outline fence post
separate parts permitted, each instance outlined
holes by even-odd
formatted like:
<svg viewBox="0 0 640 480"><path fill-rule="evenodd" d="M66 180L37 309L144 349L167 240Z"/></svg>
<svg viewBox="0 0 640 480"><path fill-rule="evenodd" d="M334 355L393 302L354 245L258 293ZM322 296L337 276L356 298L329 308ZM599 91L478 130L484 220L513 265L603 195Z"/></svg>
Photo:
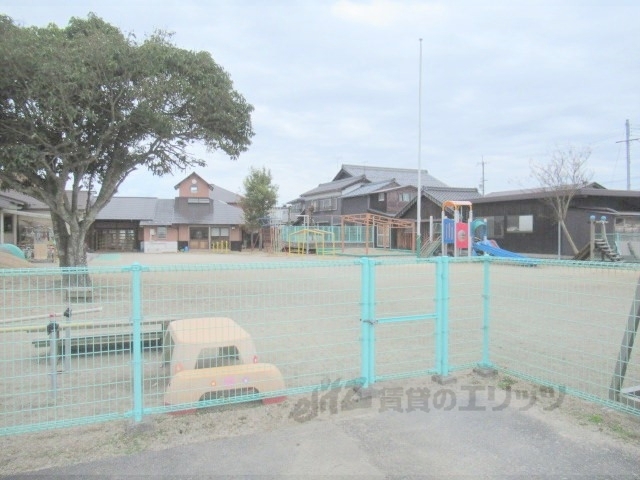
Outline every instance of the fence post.
<svg viewBox="0 0 640 480"><path fill-rule="evenodd" d="M436 311L437 315L436 322L436 369L439 382L444 382L449 373L448 345L449 339L449 311L448 307L449 297L449 256L441 256L436 258Z"/></svg>
<svg viewBox="0 0 640 480"><path fill-rule="evenodd" d="M143 386L142 363L142 338L141 331L142 311L141 278L142 266L136 262L131 266L132 278L131 300L132 324L132 338L131 342L132 360L132 373L133 383L132 387L133 397L133 413L134 421L138 422L142 420L143 410Z"/></svg>
<svg viewBox="0 0 640 480"><path fill-rule="evenodd" d="M486 255L484 259L483 266L483 324L482 328L483 332L483 341L482 360L478 367L486 371L491 374L493 370L493 366L490 359L490 302L491 298L490 269L490 256Z"/></svg>
<svg viewBox="0 0 640 480"><path fill-rule="evenodd" d="M64 345L63 351L64 357L63 363L64 367L64 371L69 372L71 371L71 319L72 311L70 305L63 314L64 317L66 317L64 332L65 332Z"/></svg>
<svg viewBox="0 0 640 480"><path fill-rule="evenodd" d="M49 356L50 362L51 392L52 398L55 402L57 398L57 391L58 387L57 382L58 345L59 329L59 325L54 318L47 326L47 331L49 339Z"/></svg>
<svg viewBox="0 0 640 480"><path fill-rule="evenodd" d="M371 259L365 258L361 258L360 262L362 266L361 271L361 377L363 380L362 388L367 388L371 383L375 383L375 275L375 262Z"/></svg>

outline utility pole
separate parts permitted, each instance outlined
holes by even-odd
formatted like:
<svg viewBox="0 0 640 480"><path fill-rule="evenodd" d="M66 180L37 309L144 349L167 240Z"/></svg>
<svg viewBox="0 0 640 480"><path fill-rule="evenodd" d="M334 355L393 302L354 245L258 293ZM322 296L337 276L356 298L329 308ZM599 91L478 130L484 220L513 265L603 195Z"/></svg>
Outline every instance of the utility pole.
<svg viewBox="0 0 640 480"><path fill-rule="evenodd" d="M632 139L630 137L630 123L628 119L625 121L626 139L615 143L626 143L627 170L627 190L631 190L630 177L631 179L630 168L631 163L630 150L630 142L640 140L640 138L636 138Z"/></svg>
<svg viewBox="0 0 640 480"><path fill-rule="evenodd" d="M422 133L422 37L419 40L419 63L418 108L418 161L417 192L416 207L417 211L416 220L417 225L416 238L416 252L418 257L420 257L422 245L422 234L421 229L422 213L421 211L422 207L421 203L422 183L421 173L422 171L422 157L421 153Z"/></svg>
<svg viewBox="0 0 640 480"><path fill-rule="evenodd" d="M482 173L480 187L482 196L486 195L485 194L485 185L486 181L485 176L485 163L483 155L481 158L481 165Z"/></svg>

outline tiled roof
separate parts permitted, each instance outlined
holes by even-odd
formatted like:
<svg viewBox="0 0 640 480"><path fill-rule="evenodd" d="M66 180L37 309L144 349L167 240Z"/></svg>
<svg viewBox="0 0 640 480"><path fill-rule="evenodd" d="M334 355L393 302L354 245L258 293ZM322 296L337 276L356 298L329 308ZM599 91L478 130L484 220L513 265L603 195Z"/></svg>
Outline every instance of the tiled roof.
<svg viewBox="0 0 640 480"><path fill-rule="evenodd" d="M424 194L436 203L441 204L447 201L459 201L474 200L482 197L480 193L474 188L457 188L449 187L447 188L433 188L423 189Z"/></svg>
<svg viewBox="0 0 640 480"><path fill-rule="evenodd" d="M387 189L391 186L398 188L398 186L393 179L380 182L372 183L363 185L357 189L342 196L342 198L348 198L360 196L368 195L382 189Z"/></svg>
<svg viewBox="0 0 640 480"><path fill-rule="evenodd" d="M334 178L334 180L342 179L346 176L356 177L357 176L364 176L371 182L378 182L393 179L401 186L406 186L408 185L417 187L418 183L418 169L407 169L380 167L361 165L343 165L341 170ZM429 174L427 170L421 170L421 185L428 187L447 187L447 185Z"/></svg>
<svg viewBox="0 0 640 480"><path fill-rule="evenodd" d="M238 204L242 198L242 196L238 194L232 192L214 184L210 184L211 191L209 196L210 198L224 202L228 204Z"/></svg>
<svg viewBox="0 0 640 480"><path fill-rule="evenodd" d="M238 207L216 200L210 199L209 203L189 203L186 198L178 198L174 199L158 199L156 203L156 208L153 218L139 222L142 226L161 225L189 224L208 225L239 225L243 224L244 220L242 209Z"/></svg>
<svg viewBox="0 0 640 480"><path fill-rule="evenodd" d="M441 205L446 201L456 201L467 200L476 201L474 200L482 197L477 190L472 188L462 188L448 187L444 188L423 188L422 192L423 196L430 200L437 205ZM417 197L408 202L397 215L397 217L401 217L412 207L417 203Z"/></svg>
<svg viewBox="0 0 640 480"><path fill-rule="evenodd" d="M364 176L358 176L356 177L350 177L326 183L321 184L317 187L302 194L301 197L307 197L315 195L333 192L341 193L344 189L360 182L369 183Z"/></svg>
<svg viewBox="0 0 640 480"><path fill-rule="evenodd" d="M155 206L155 211L153 217L148 220L144 220L139 223L143 226L155 225L168 226L174 224L174 199L158 199Z"/></svg>
<svg viewBox="0 0 640 480"><path fill-rule="evenodd" d="M9 200L2 197L0 197L0 209L12 209L16 207L17 205L13 202Z"/></svg>
<svg viewBox="0 0 640 480"><path fill-rule="evenodd" d="M97 220L139 220L141 226L186 224L211 225L241 225L244 221L242 209L215 199L203 199L208 203L190 203L188 198L162 199L154 198L114 197L97 216Z"/></svg>
<svg viewBox="0 0 640 480"><path fill-rule="evenodd" d="M8 209L15 208L33 211L34 210L49 210L48 205L38 199L14 190L7 190L5 191L0 191L0 207ZM85 190L78 191L77 199L80 210L84 210L89 193ZM68 190L65 193L68 199L71 199L72 192Z"/></svg>
<svg viewBox="0 0 640 480"><path fill-rule="evenodd" d="M210 224L213 217L213 200L207 198L203 199L208 203L190 203L188 198L178 198L175 199L174 208L174 223L179 224Z"/></svg>
<svg viewBox="0 0 640 480"><path fill-rule="evenodd" d="M13 208L20 207L26 209L48 209L48 206L39 200L23 193L13 190L6 190L4 191L0 191L0 200L7 206L3 208Z"/></svg>
<svg viewBox="0 0 640 480"><path fill-rule="evenodd" d="M538 188L525 189L509 191L497 192L489 194L475 201L478 203L483 203L502 202L518 200L526 200L551 197L555 196L556 192L552 189ZM592 183L586 187L577 190L576 194L581 196L602 197L633 197L640 198L640 191L626 190L609 190L596 183Z"/></svg>
<svg viewBox="0 0 640 480"><path fill-rule="evenodd" d="M149 197L112 197L111 199L99 213L96 217L97 220L153 220L156 209L157 198Z"/></svg>
<svg viewBox="0 0 640 480"><path fill-rule="evenodd" d="M215 225L240 225L244 223L244 214L242 209L216 200L214 203L214 214L212 224Z"/></svg>

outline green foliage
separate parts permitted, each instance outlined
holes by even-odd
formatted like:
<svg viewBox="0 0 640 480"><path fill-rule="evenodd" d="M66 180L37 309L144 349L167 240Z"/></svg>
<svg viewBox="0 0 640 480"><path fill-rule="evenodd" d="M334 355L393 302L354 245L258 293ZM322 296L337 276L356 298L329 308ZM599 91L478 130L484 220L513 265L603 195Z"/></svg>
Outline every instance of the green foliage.
<svg viewBox="0 0 640 480"><path fill-rule="evenodd" d="M245 226L249 229L256 229L260 227L261 223L261 219L268 217L269 211L276 205L278 189L277 185L272 184L272 177L271 172L264 167L261 169L257 169L251 166L250 173L243 181L245 193L241 202L241 206L244 212Z"/></svg>
<svg viewBox="0 0 640 480"><path fill-rule="evenodd" d="M52 24L44 28L17 26L10 17L0 16L0 188L11 188L42 200L51 209L54 228L62 244L61 265L77 265L77 259L66 258L65 234L70 231L69 241L76 253L83 245L84 237L95 217L130 173L139 168L144 168L159 176L195 166L204 166L205 162L188 154L187 146L200 141L211 150L220 149L234 159L247 149L253 134L250 117L253 107L235 90L228 74L205 52L187 51L174 46L168 33L160 31L140 42L94 15L89 15L86 19L72 18L66 28L60 28ZM80 189L97 192L85 205L78 205ZM69 185L74 192L69 199L64 193Z"/></svg>
<svg viewBox="0 0 640 480"><path fill-rule="evenodd" d="M588 421L595 424L601 424L604 420L601 414L593 414L587 417Z"/></svg>
<svg viewBox="0 0 640 480"><path fill-rule="evenodd" d="M504 376L498 383L497 387L503 390L511 390L511 387L518 382L514 379L510 377L506 376Z"/></svg>

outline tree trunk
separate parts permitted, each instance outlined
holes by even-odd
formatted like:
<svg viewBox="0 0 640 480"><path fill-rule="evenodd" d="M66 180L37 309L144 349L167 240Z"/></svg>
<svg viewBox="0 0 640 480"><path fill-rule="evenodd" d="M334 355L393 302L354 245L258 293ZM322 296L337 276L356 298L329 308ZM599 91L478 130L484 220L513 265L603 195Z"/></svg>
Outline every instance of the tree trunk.
<svg viewBox="0 0 640 480"><path fill-rule="evenodd" d="M91 279L86 269L88 264L85 245L86 231L81 225L69 226L63 219L58 216L52 215L52 221L60 263L60 267L78 267L76 270L63 273L63 287L85 287L93 285Z"/></svg>
<svg viewBox="0 0 640 480"><path fill-rule="evenodd" d="M256 235L255 232L251 232L251 249L254 250L258 244L259 238L260 237Z"/></svg>
<svg viewBox="0 0 640 480"><path fill-rule="evenodd" d="M573 254L576 255L579 251L574 242L564 222L565 221L561 221L561 227L573 251Z"/></svg>

